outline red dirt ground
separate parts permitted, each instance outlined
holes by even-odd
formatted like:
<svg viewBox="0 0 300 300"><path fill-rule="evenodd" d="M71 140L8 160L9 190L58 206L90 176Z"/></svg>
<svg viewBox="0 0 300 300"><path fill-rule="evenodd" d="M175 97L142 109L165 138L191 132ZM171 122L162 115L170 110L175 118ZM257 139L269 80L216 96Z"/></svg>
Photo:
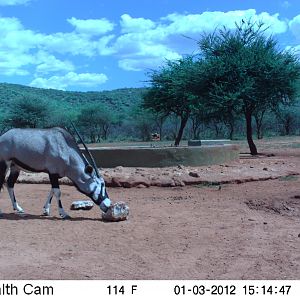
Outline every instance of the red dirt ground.
<svg viewBox="0 0 300 300"><path fill-rule="evenodd" d="M199 184L187 186L136 188L109 188L109 194L112 199L126 201L130 207L130 215L128 221L113 223L102 222L99 208L94 208L89 211L69 211L73 219L63 221L58 217L57 204L53 202L51 218L40 216L50 186L45 184L16 184L16 197L27 213L25 218L13 213L6 190L1 193L0 205L2 212L0 223L0 279L300 279L300 175L286 176L288 169L300 170L300 149L291 147L277 149L273 146L275 156L262 158L266 164L270 158L270 164L285 165L283 175L278 179L248 182L237 184L207 185ZM68 211L73 200L84 199L72 186L62 185L63 206ZM238 162L242 165L248 164L253 178L253 170L261 168L261 158L251 159L242 159ZM220 170L216 167L216 177Z"/></svg>

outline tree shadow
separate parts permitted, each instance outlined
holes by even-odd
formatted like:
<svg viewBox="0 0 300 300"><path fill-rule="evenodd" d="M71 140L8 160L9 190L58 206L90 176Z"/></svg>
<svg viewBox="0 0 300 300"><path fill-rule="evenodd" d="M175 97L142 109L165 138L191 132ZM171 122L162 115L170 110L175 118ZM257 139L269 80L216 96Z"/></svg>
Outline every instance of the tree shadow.
<svg viewBox="0 0 300 300"><path fill-rule="evenodd" d="M64 219L60 218L61 217L52 216L36 215L25 213L26 214L10 213L3 213L3 211L0 215L0 221L4 219L5 220L16 220L14 221L23 220L36 220L55 221L62 221L66 222L69 221L73 222L80 221L91 221L104 222L101 218L97 218L79 217L72 217Z"/></svg>

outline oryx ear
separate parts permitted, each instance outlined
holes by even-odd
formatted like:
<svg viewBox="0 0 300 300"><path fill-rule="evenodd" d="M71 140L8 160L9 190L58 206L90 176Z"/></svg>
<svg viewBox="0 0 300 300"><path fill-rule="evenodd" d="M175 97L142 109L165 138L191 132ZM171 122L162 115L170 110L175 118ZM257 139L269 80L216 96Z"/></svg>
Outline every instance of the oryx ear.
<svg viewBox="0 0 300 300"><path fill-rule="evenodd" d="M94 169L91 165L87 165L85 168L85 173L90 174L92 174L94 170Z"/></svg>

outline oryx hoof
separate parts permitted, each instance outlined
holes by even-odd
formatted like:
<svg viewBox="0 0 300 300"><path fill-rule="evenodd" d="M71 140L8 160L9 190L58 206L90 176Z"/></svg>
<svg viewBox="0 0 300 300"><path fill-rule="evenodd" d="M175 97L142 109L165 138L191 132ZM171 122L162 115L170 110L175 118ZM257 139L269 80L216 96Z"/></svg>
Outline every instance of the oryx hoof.
<svg viewBox="0 0 300 300"><path fill-rule="evenodd" d="M50 216L50 210L45 208L43 208L43 216Z"/></svg>
<svg viewBox="0 0 300 300"><path fill-rule="evenodd" d="M13 208L18 214L24 214L24 211L22 207L18 206L17 206Z"/></svg>
<svg viewBox="0 0 300 300"><path fill-rule="evenodd" d="M60 217L64 220L69 220L72 218L67 214L60 214Z"/></svg>

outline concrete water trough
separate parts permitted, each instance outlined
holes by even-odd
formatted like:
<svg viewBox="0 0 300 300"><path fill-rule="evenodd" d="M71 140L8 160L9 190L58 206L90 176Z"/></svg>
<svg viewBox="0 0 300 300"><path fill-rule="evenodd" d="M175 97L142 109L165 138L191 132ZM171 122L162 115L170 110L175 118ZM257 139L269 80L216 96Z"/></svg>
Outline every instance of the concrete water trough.
<svg viewBox="0 0 300 300"><path fill-rule="evenodd" d="M227 139L219 139L217 140L189 140L188 142L188 146L196 146L213 145L219 145L230 144L231 142L231 140Z"/></svg>
<svg viewBox="0 0 300 300"><path fill-rule="evenodd" d="M189 147L187 146L173 147L169 146L163 147L139 146L100 147L95 147L89 148L98 166L105 168L111 168L119 166L128 167L165 167L181 165L188 166L197 166L217 164L221 164L233 160L238 159L239 155L239 149L237 145L225 144L218 145L196 146Z"/></svg>

